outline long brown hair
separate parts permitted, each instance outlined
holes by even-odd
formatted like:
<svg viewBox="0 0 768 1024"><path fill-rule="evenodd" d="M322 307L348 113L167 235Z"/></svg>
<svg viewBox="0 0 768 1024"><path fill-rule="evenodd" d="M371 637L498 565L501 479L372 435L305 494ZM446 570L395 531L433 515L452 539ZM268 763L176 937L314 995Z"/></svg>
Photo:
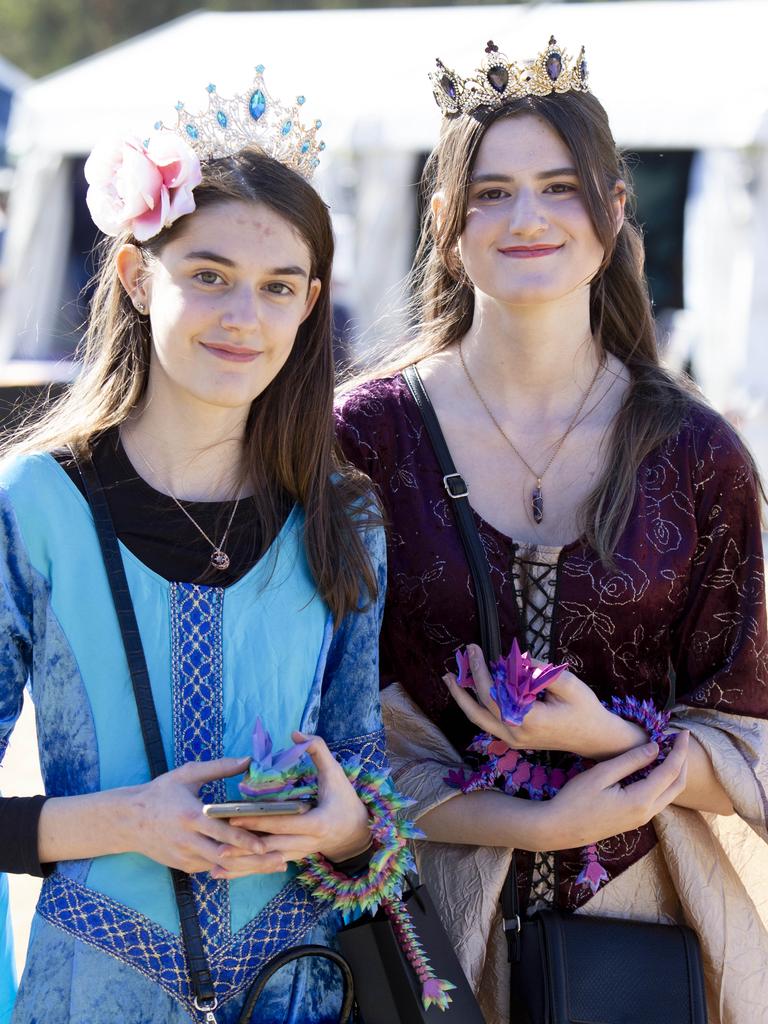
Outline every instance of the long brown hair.
<svg viewBox="0 0 768 1024"><path fill-rule="evenodd" d="M376 579L359 533L359 527L376 521L376 513L367 510L370 485L366 477L339 461L334 446L332 411L334 374L332 348L330 288L334 242L328 210L316 191L296 173L256 149L245 149L236 155L203 163L203 180L194 193L197 210L232 200L264 204L291 224L306 243L311 255L310 278L319 278L322 289L313 310L300 327L291 353L277 376L253 402L247 420L242 455L241 478L253 485L253 512L264 553L280 529L280 495L286 494L302 504L305 514L305 550L313 577L337 624L345 613L359 608L361 595L376 596ZM185 217L143 244L128 233L102 242L88 324L81 347L82 371L67 392L40 418L28 424L5 445L5 452L56 451L68 445L87 456L94 436L123 422L140 402L147 387L152 341L148 317L138 314L116 273L116 253L126 242L138 246L147 265L184 229Z"/></svg>
<svg viewBox="0 0 768 1024"><path fill-rule="evenodd" d="M578 513L584 537L603 560L609 561L632 510L638 466L647 454L679 430L690 407L706 403L689 381L678 378L660 365L652 311L644 271L644 251L640 232L633 219L633 198L629 170L614 141L604 108L593 95L574 92L511 100L501 108L445 120L439 141L427 160L421 183L424 211L420 239L410 279L412 328L405 342L367 364L364 373L346 383L345 389L364 379L392 374L459 341L471 328L474 311L474 289L462 266L457 245L465 224L471 175L480 145L490 126L501 119L527 114L542 119L559 135L573 155L586 209L605 254L590 286L590 314L592 333L603 350L616 356L628 369L631 382L612 429L603 474ZM623 180L627 195L626 217L618 234L615 227L615 187ZM439 192L443 197L439 219L431 208L430 197ZM744 453L759 484L757 469L748 451Z"/></svg>

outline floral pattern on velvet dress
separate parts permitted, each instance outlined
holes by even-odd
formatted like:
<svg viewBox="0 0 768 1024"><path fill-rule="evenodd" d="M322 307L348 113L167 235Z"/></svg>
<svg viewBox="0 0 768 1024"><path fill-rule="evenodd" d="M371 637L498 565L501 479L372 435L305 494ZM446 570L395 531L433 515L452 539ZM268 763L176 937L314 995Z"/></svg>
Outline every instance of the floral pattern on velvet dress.
<svg viewBox="0 0 768 1024"><path fill-rule="evenodd" d="M768 657L764 610L765 594L758 498L749 465L734 433L716 412L692 406L679 430L649 454L639 466L633 509L615 551L615 567L606 566L581 539L564 546L559 556L549 660L566 663L606 702L614 695L651 699L662 708L672 696L676 704L768 719ZM348 459L372 477L383 503L388 527L388 587L381 640L381 686L397 680L457 749L465 751L475 731L449 696L441 680L458 647L480 640L472 580L438 465L419 412L401 375L364 383L343 397L336 410L338 438ZM503 649L508 650L514 637L523 642L512 574L516 543L475 514L497 600ZM652 849L657 841L652 823L599 843L600 885L606 884ZM592 897L592 886L576 883L595 855L590 848L561 851L556 857L558 904L574 909ZM518 863L522 893L530 888L532 853ZM569 756L541 751L543 761L567 767Z"/></svg>

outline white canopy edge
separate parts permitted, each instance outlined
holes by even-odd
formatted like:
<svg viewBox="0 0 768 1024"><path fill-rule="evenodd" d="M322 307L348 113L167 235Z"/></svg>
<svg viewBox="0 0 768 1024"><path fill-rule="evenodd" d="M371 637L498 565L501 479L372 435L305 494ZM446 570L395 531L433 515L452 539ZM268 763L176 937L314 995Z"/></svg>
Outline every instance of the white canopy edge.
<svg viewBox="0 0 768 1024"><path fill-rule="evenodd" d="M0 57L0 86L5 87L11 91L17 92L27 87L34 80L19 68L1 56Z"/></svg>
<svg viewBox="0 0 768 1024"><path fill-rule="evenodd" d="M552 32L573 57L584 42L594 91L605 102L619 144L640 148L744 147L767 141L768 82L760 43L768 34L768 0L627 0L613 3L545 3L493 6L229 13L201 12L184 17L33 83L15 103L9 133L9 148L18 155L38 147L68 156L87 153L100 138L130 130L144 138L156 120L174 123L173 103L183 98L191 110L206 106L205 86L212 81L223 95L244 89L244 73L259 62L266 66L269 90L286 99L302 91L307 94L307 117L321 117L329 149L428 150L434 143L441 123L426 76L437 56L464 75L476 68L490 37L511 57L531 56L543 49Z"/></svg>

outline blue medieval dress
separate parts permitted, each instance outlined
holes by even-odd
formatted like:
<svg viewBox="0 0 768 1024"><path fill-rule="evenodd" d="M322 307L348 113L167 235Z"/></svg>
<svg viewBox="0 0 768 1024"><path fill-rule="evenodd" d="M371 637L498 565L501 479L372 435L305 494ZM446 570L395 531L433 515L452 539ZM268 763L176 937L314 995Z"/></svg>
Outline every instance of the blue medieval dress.
<svg viewBox="0 0 768 1024"><path fill-rule="evenodd" d="M16 984L10 911L8 896L8 883L5 875L0 874L0 1024L8 1024L13 1007L16 989Z"/></svg>
<svg viewBox="0 0 768 1024"><path fill-rule="evenodd" d="M308 569L303 542L303 510L295 505L270 549L244 576L226 588L165 580L122 546L122 556L139 625L169 765L249 754L254 719L260 715L278 748L289 745L294 728L323 736L337 757L359 756L365 766L381 768L385 762L378 695L378 636L385 583L385 548L382 530L368 527L362 534L379 581L379 598L347 616L337 629ZM42 772L47 794L62 797L146 783L149 776L127 664L89 507L77 487L51 455L43 454L10 459L0 467L0 759L4 752L28 682L35 707ZM203 1019L193 1008L169 869L137 853L60 863L43 884L13 1017L14 1024L176 1024ZM218 1024L236 1022L253 974L277 952L301 942L331 943L341 921L295 881L295 867L285 872L228 881L214 880L206 872L193 876L198 910L219 1004ZM306 961L277 974L259 1005L257 1019L264 1024L318 1024L336 1020L339 1004L338 983L332 965ZM204 801L236 798L236 779L204 786Z"/></svg>

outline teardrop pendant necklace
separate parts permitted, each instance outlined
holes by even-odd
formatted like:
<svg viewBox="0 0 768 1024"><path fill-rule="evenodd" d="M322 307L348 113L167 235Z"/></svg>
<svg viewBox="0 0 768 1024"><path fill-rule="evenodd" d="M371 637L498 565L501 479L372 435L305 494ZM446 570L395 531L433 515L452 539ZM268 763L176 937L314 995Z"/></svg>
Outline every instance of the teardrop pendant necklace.
<svg viewBox="0 0 768 1024"><path fill-rule="evenodd" d="M462 340L458 346L461 364L467 380L498 431L522 463L536 480L536 486L532 489L530 497L530 510L534 523L538 526L544 519L544 499L542 483L544 477L560 451L565 441L576 425L603 368L605 364L603 360L599 362L593 377L565 431L555 443L549 458L541 472L537 472L524 457L498 421L481 393L468 369L462 350Z"/></svg>

